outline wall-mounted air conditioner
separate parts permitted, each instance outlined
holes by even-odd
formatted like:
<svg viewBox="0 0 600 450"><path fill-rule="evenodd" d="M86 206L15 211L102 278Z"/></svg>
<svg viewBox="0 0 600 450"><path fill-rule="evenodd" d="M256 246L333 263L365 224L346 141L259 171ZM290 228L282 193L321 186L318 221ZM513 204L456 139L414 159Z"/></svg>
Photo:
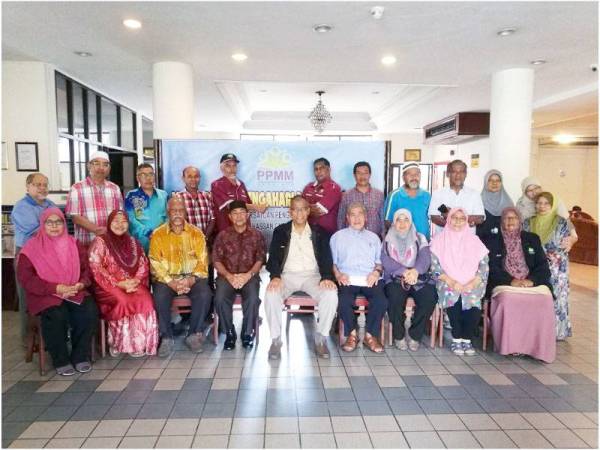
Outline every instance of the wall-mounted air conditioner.
<svg viewBox="0 0 600 450"><path fill-rule="evenodd" d="M424 127L424 144L455 144L474 139L489 136L489 124L490 112L460 112L436 122L429 124Z"/></svg>

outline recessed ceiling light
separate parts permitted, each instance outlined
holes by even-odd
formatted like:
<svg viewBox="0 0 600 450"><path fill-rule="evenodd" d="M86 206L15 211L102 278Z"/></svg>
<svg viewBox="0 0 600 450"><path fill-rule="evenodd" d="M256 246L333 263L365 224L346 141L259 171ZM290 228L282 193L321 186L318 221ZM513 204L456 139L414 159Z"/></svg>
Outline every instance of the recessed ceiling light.
<svg viewBox="0 0 600 450"><path fill-rule="evenodd" d="M327 24L320 24L313 26L313 31L317 32L318 33L327 33L331 31L332 31L333 27Z"/></svg>
<svg viewBox="0 0 600 450"><path fill-rule="evenodd" d="M539 60L535 60L531 61L531 64L534 65L542 65L546 63L548 61L540 59Z"/></svg>
<svg viewBox="0 0 600 450"><path fill-rule="evenodd" d="M269 92L265 89L260 89L259 92L264 93Z"/></svg>
<svg viewBox="0 0 600 450"><path fill-rule="evenodd" d="M392 65L396 63L396 57L392 55L389 55L382 57L381 62L385 65Z"/></svg>
<svg viewBox="0 0 600 450"><path fill-rule="evenodd" d="M556 142L560 144L569 144L574 142L578 139L575 136L571 135L564 134L560 134L559 135L555 135L552 139Z"/></svg>
<svg viewBox="0 0 600 450"><path fill-rule="evenodd" d="M123 21L123 25L131 29L138 29L142 27L142 23L138 20L134 19L127 19Z"/></svg>
<svg viewBox="0 0 600 450"><path fill-rule="evenodd" d="M239 62L245 61L248 58L246 54L240 53L236 53L231 55L232 59Z"/></svg>
<svg viewBox="0 0 600 450"><path fill-rule="evenodd" d="M374 95L376 95L380 94L380 91L372 91L373 96Z"/></svg>
<svg viewBox="0 0 600 450"><path fill-rule="evenodd" d="M513 27L509 27L501 29L497 33L497 35L500 36L504 37L509 36L513 34L517 31L517 28Z"/></svg>
<svg viewBox="0 0 600 450"><path fill-rule="evenodd" d="M74 53L79 56L82 57L91 57L92 55L92 53L84 51L75 51Z"/></svg>

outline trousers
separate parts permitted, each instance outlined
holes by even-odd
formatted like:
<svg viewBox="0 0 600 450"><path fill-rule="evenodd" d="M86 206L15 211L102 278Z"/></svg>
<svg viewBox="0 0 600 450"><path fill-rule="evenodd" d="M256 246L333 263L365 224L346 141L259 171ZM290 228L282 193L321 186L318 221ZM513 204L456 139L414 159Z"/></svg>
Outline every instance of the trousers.
<svg viewBox="0 0 600 450"><path fill-rule="evenodd" d="M462 310L462 301L460 298L453 306L446 309L450 322L452 328L451 332L454 339L467 339L471 340L474 336L474 332L479 323L481 316L481 309L474 307L467 310Z"/></svg>
<svg viewBox="0 0 600 450"><path fill-rule="evenodd" d="M219 276L216 281L215 306L223 332L233 329L233 303L237 293L241 294L242 300L242 310L243 314L242 331L242 335L251 335L255 334L254 326L257 318L260 304L259 294L260 282L259 276L255 275L240 289L235 289L226 278Z"/></svg>
<svg viewBox="0 0 600 450"><path fill-rule="evenodd" d="M376 337L380 337L380 325L388 306L388 301L385 295L383 287L383 283L380 279L377 284L372 287L349 285L351 286L339 286L339 314L344 323L344 330L347 335L357 328L356 316L353 308L356 296L360 294L364 295L369 302L368 311L366 315L366 323L365 328L368 333Z"/></svg>
<svg viewBox="0 0 600 450"><path fill-rule="evenodd" d="M427 320L431 315L435 307L437 300L434 286L427 284L423 285L420 289L416 290L412 287L408 290L404 290L399 282L394 281L389 283L385 286L385 290L389 304L388 308L389 318L393 328L393 336L395 340L400 340L404 338L405 334L405 326L404 324L406 319L405 310L408 297L412 297L415 303L415 307L411 321L411 325L408 334L413 340L420 341L425 331Z"/></svg>

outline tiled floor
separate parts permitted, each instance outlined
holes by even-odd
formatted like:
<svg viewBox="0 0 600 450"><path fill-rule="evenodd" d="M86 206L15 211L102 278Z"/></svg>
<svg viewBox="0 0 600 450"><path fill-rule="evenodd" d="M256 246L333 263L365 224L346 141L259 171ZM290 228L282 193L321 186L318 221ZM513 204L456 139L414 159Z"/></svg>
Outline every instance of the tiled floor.
<svg viewBox="0 0 600 450"><path fill-rule="evenodd" d="M265 322L261 328L261 342L256 350L225 352L206 342L204 354L191 354L180 344L170 359L106 358L97 362L90 373L66 379L51 372L40 378L36 363L23 363L23 351L17 339L17 313L3 312L2 447L189 448L349 448L586 447L598 447L597 326L597 305L596 268L574 265L571 303L574 337L559 344L557 361L548 365L526 358L503 357L488 351L473 357L456 357L446 349L430 349L424 346L415 354L388 348L381 356L359 349L353 354L341 354L331 340L332 359L318 361L311 350L312 316L292 318L281 361L268 361L269 332Z"/></svg>

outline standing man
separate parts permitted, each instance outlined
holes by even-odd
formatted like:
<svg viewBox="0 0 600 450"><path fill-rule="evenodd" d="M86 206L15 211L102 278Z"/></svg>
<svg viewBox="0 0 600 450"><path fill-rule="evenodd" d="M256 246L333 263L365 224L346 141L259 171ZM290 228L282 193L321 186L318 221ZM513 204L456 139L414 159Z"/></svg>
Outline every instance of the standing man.
<svg viewBox="0 0 600 450"><path fill-rule="evenodd" d="M410 211L417 231L425 236L429 241L430 237L430 224L428 215L428 211L431 200L430 193L420 188L421 171L418 164L414 163L410 163L403 166L402 171L402 176L404 185L391 192L386 199L385 212L386 230L392 224L395 212L399 209L403 208Z"/></svg>
<svg viewBox="0 0 600 450"><path fill-rule="evenodd" d="M291 221L277 226L273 233L267 265L271 280L267 288L265 299L265 309L272 339L269 355L269 359L280 359L282 317L281 316L283 301L297 290L305 292L318 302L318 320L315 332L315 345L317 357L330 358L326 342L336 312L338 301L332 268L332 260L328 234L319 225L308 225L307 221L310 213L309 203L302 196L297 195L291 199L290 208Z"/></svg>
<svg viewBox="0 0 600 450"><path fill-rule="evenodd" d="M227 206L234 200L239 200L244 202L247 206L248 210L263 213L267 208L267 204L260 204L254 205L248 194L247 190L243 182L237 178L237 165L239 161L235 155L231 153L223 154L220 160L220 166L223 176L211 183L211 190L213 210L213 214L216 220L216 232L217 234L230 226ZM249 216L248 218L248 225L250 225Z"/></svg>
<svg viewBox="0 0 600 450"><path fill-rule="evenodd" d="M468 215L468 224L473 234L476 230L476 225L481 224L485 218L485 212L480 192L463 185L467 175L467 166L465 162L457 159L448 164L446 174L449 181L449 186L437 190L433 193L428 212L432 222L437 226L435 232L441 232L446 223L447 215L451 208L459 207L463 208Z"/></svg>
<svg viewBox="0 0 600 450"><path fill-rule="evenodd" d="M186 344L193 352L201 353L204 339L204 320L211 306L212 295L207 282L207 273L208 257L205 239L201 230L187 223L185 219L186 213L184 202L178 197L172 197L167 204L168 222L158 227L151 236L149 257L153 281L152 286L159 324L159 329L162 340L158 350L158 356L163 357L170 355L174 348L174 341L171 326L171 304L174 297L185 294L190 298L192 305L188 336L184 339Z"/></svg>
<svg viewBox="0 0 600 450"><path fill-rule="evenodd" d="M89 246L95 235L105 234L108 216L114 209L123 209L123 198L119 187L107 179L110 173L110 162L108 154L102 151L97 151L92 154L88 163L89 177L73 185L68 195L65 211L71 218L75 226L75 238L85 246Z"/></svg>
<svg viewBox="0 0 600 450"><path fill-rule="evenodd" d="M364 204L367 212L366 228L382 238L384 232L383 213L384 195L382 191L371 187L370 183L371 167L369 163L365 161L361 161L354 164L353 172L356 183L355 187L343 193L340 204L337 219L337 230L347 227L346 214L348 205L354 202L359 202Z"/></svg>
<svg viewBox="0 0 600 450"><path fill-rule="evenodd" d="M13 223L15 231L15 269L17 266L17 261L18 255L21 249L25 244L37 231L39 227L39 218L41 213L47 208L56 206L53 202L47 199L48 193L48 179L43 173L32 173L26 177L26 195L20 200L16 202L11 213L11 222ZM25 340L27 333L27 316L25 296L25 292L15 276L19 308L19 313L21 329L21 339Z"/></svg>
<svg viewBox="0 0 600 450"><path fill-rule="evenodd" d="M244 348L251 348L257 330L254 329L260 304L259 294L260 280L259 272L266 259L266 245L263 235L257 230L248 226L248 213L246 205L243 201L235 200L229 204L229 216L232 226L219 233L215 241L212 256L213 262L219 276L216 282L215 307L223 328L226 332L225 351L234 349L237 336L233 322L232 309L237 292L241 294L242 298L243 321L242 326L242 344Z"/></svg>
<svg viewBox="0 0 600 450"><path fill-rule="evenodd" d="M312 183L307 184L303 190L302 196L308 201L310 208L310 215L308 221L310 225L318 225L324 230L331 235L336 231L339 205L341 200L341 189L339 185L330 178L330 162L325 158L322 157L314 160L313 165L316 181Z"/></svg>
<svg viewBox="0 0 600 450"><path fill-rule="evenodd" d="M167 194L165 191L155 188L155 175L153 167L147 163L143 163L137 166L137 179L139 184L139 188L128 192L125 199L125 207L129 220L130 227L128 232L138 240L147 254L149 249L150 237L153 231L167 220L166 204L167 202Z"/></svg>
<svg viewBox="0 0 600 450"><path fill-rule="evenodd" d="M187 212L187 219L189 223L201 229L205 236L207 241L211 242L215 225L215 221L212 208L212 200L210 192L198 190L201 178L199 169L193 166L189 166L183 169L182 178L186 188L182 191L176 192L175 195L180 196L184 201Z"/></svg>

